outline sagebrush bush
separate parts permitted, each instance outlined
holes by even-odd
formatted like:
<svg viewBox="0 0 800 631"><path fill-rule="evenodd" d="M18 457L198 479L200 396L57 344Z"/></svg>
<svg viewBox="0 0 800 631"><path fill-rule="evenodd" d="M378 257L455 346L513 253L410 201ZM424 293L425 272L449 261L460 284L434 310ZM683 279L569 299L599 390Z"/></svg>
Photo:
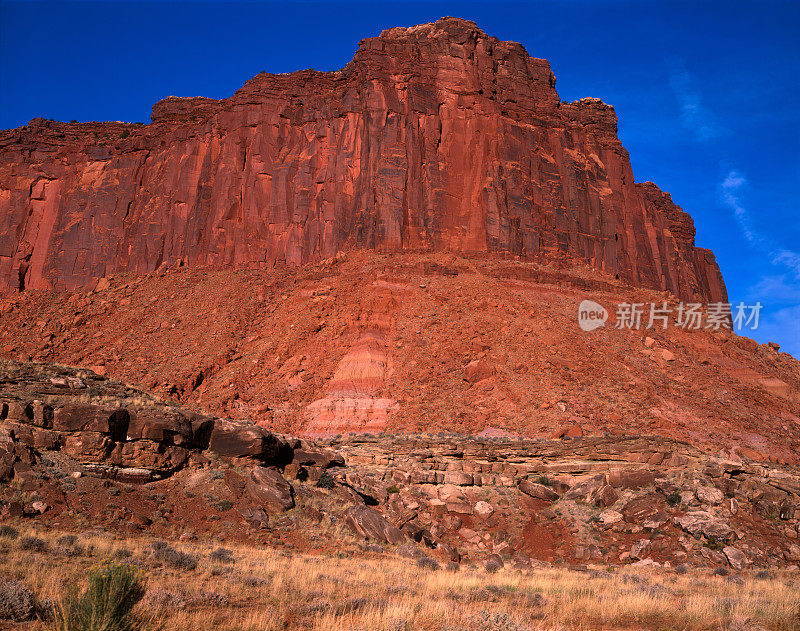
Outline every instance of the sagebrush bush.
<svg viewBox="0 0 800 631"><path fill-rule="evenodd" d="M46 543L43 539L33 536L24 536L20 541L20 546L23 550L42 551L46 550Z"/></svg>
<svg viewBox="0 0 800 631"><path fill-rule="evenodd" d="M198 561L196 557L192 555L170 547L166 546L156 550L154 555L156 559L162 561L164 564L174 568L188 570L193 570L197 568Z"/></svg>
<svg viewBox="0 0 800 631"><path fill-rule="evenodd" d="M4 537L10 539L16 539L19 534L18 530L11 526L7 525L0 525L0 537Z"/></svg>
<svg viewBox="0 0 800 631"><path fill-rule="evenodd" d="M73 546L77 541L77 536L72 534L68 534L62 536L57 539L57 543L64 546Z"/></svg>
<svg viewBox="0 0 800 631"><path fill-rule="evenodd" d="M68 588L61 600L56 621L56 628L60 631L135 631L144 627L144 621L133 612L134 607L143 597L146 591L144 580L139 571L131 565L112 561L106 561L98 567L91 570L89 574L89 584L86 590L81 593L75 584Z"/></svg>
<svg viewBox="0 0 800 631"><path fill-rule="evenodd" d="M485 562L484 567L487 573L495 573L499 571L503 566L502 561L494 558L490 558Z"/></svg>
<svg viewBox="0 0 800 631"><path fill-rule="evenodd" d="M213 561L221 563L226 563L231 564L235 563L235 559L231 550L224 548L217 548L210 553L209 558Z"/></svg>
<svg viewBox="0 0 800 631"><path fill-rule="evenodd" d="M417 560L417 563L420 568L428 570L440 570L440 564L435 560L429 557L422 557Z"/></svg>
<svg viewBox="0 0 800 631"><path fill-rule="evenodd" d="M37 606L37 602L34 594L24 584L19 581L11 579L0 579L0 619L5 620L12 620L18 622L29 620L33 618L35 614Z"/></svg>

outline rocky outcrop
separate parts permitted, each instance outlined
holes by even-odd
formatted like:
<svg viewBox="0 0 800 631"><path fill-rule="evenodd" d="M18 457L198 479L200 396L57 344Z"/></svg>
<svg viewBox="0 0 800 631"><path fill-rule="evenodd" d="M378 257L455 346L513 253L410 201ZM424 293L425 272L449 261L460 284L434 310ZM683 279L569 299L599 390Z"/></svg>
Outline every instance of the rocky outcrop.
<svg viewBox="0 0 800 631"><path fill-rule="evenodd" d="M253 497L274 513L292 507L291 489L278 473L265 467L284 467L293 462L302 462L322 469L343 464L341 457L298 440L280 436L255 425L197 414L113 382L86 369L44 366L30 363L1 362L0 370L0 480L21 476L35 460L33 450L60 452L105 477L140 481L155 480L172 474L206 453L215 458L242 462L254 468L247 487Z"/></svg>
<svg viewBox="0 0 800 631"><path fill-rule="evenodd" d="M166 262L182 261L192 265L294 265L327 258L346 248L475 252L542 260L578 259L624 281L694 299L723 300L726 289L712 253L695 247L693 220L652 183L635 184L628 155L617 137L615 109L595 98L561 103L548 61L530 57L522 45L488 36L471 22L447 17L435 23L389 30L361 42L353 60L340 71L324 73L310 70L281 75L259 74L228 100L170 97L154 105L151 125L115 123L59 123L36 118L25 127L0 133L0 289L7 292L28 288L72 288L116 272L152 272Z"/></svg>
<svg viewBox="0 0 800 631"><path fill-rule="evenodd" d="M315 442L278 435L251 424L201 416L85 370L31 363L1 362L0 371L0 495L0 519L84 528L88 522L109 530L195 537L198 533L264 543L286 542L297 549L387 551L416 559L435 555L442 561L478 563L499 560L621 564L629 562L714 567L726 565L737 571L788 566L800 562L800 478L795 467L754 462L731 453L714 456L686 442L650 436L573 437L570 441L466 437L453 434L350 436Z"/></svg>

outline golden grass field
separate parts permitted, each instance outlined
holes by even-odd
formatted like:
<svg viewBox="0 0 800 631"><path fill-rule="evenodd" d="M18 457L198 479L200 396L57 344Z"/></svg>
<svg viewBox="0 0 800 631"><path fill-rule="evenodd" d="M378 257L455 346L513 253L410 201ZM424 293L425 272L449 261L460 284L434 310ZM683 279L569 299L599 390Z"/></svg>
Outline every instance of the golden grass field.
<svg viewBox="0 0 800 631"><path fill-rule="evenodd" d="M190 630L238 630L269 631L282 629L392 631L416 630L445 631L519 631L523 630L612 629L756 631L761 630L800 631L800 577L779 572L762 579L751 575L725 577L693 571L680 575L669 569L633 567L579 571L545 568L521 571L507 566L490 575L482 568L463 567L458 571L423 568L415 561L396 557L389 549L385 555L360 558L352 555L316 556L272 549L225 545L231 554L216 552L220 546L193 542L169 543L169 547L190 554L198 561L195 569L176 568L154 557L152 538L119 539L97 534L78 535L77 541L63 540L63 533L21 531L19 538L0 537L0 575L23 580L41 599L58 600L66 585L85 582L89 569L109 558L125 559L140 568L149 591L137 607L152 628ZM36 621L5 628L48 629L52 623ZM25 536L34 536L44 541L44 549L37 550Z"/></svg>

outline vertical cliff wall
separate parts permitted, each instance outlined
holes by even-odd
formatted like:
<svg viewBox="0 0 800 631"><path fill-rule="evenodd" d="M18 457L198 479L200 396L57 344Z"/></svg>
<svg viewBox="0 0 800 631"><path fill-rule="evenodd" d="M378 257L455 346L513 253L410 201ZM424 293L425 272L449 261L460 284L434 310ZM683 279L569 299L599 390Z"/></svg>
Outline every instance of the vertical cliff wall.
<svg viewBox="0 0 800 631"><path fill-rule="evenodd" d="M632 284L670 291L682 298L716 300L725 298L725 287L712 252L695 247L693 220L652 183L635 184L628 156L617 137L614 109L596 99L561 103L548 61L530 57L521 45L487 36L471 22L447 17L433 24L391 29L361 43L353 59L342 71L257 75L229 99L169 98L154 105L151 124L97 123L66 124L35 119L26 127L0 132L0 290L77 286L118 271L149 272L164 262L182 259L191 265L294 265L331 256L346 248L372 248L386 252L411 249L493 253L532 259L574 257Z"/></svg>

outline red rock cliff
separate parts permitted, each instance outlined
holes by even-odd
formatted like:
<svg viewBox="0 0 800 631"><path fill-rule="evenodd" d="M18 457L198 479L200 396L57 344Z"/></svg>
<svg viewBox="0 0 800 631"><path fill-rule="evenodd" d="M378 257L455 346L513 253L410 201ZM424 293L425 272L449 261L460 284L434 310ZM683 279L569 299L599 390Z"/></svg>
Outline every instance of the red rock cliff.
<svg viewBox="0 0 800 631"><path fill-rule="evenodd" d="M257 75L228 100L170 97L154 105L151 124L99 123L66 124L34 119L28 126L0 133L0 289L73 287L117 271L149 272L165 261L183 259L192 265L293 264L330 257L341 249L359 247L382 250L423 249L494 253L532 258L575 257L633 284L670 291L680 297L713 300L725 298L725 287L712 253L695 247L693 220L653 184L635 184L627 152L617 138L615 109L594 98L561 103L548 61L531 58L521 45L487 36L471 22L446 17L433 24L393 29L361 42L353 60L342 71Z"/></svg>

